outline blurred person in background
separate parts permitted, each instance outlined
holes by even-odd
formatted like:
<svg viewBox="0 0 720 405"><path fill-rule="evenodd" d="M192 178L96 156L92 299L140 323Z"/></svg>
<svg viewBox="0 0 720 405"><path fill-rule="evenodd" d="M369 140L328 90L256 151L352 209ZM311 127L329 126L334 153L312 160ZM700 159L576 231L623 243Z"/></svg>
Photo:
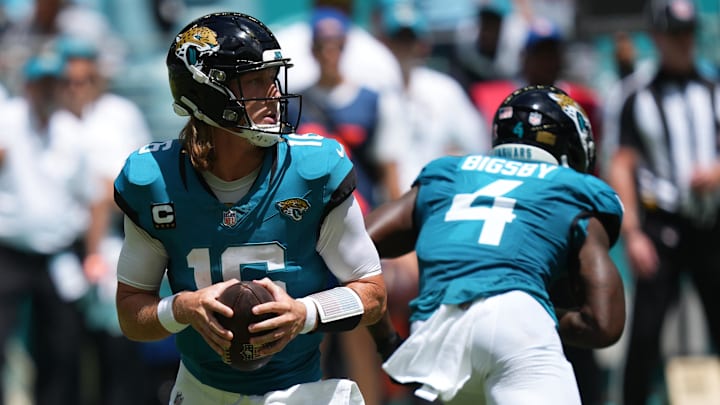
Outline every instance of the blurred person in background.
<svg viewBox="0 0 720 405"><path fill-rule="evenodd" d="M480 0L475 18L462 21L455 28L453 52L450 59L450 74L458 80L468 92L472 84L484 81L513 78L517 73L520 66L520 58L525 40L528 23L523 13L519 12L513 1L493 0Z"/></svg>
<svg viewBox="0 0 720 405"><path fill-rule="evenodd" d="M365 86L377 91L396 90L401 86L400 71L396 60L387 48L372 32L353 22L354 0L312 0L309 8L311 15L313 10L319 7L330 7L341 11L350 17L351 21L347 29L346 40L340 62L340 70L345 77L354 83ZM312 54L312 43L313 33L310 18L307 19L275 29L277 37L289 57L293 59L296 65L289 77L292 82L292 86L289 90L295 92L299 92L316 83L320 75L320 68L316 59Z"/></svg>
<svg viewBox="0 0 720 405"><path fill-rule="evenodd" d="M58 51L65 60L60 99L63 110L59 111L57 119L62 119L68 128L72 128L71 122L77 125L75 129L85 144L91 168L99 178L103 179L103 217L107 219L101 225L101 229L93 230L102 241L98 243L118 243L112 239L122 239L121 215L113 201L113 182L130 153L151 141L150 133L142 113L132 101L108 91L107 75L102 70L98 60L98 51L95 44L67 37L57 42ZM89 252L85 260L86 275L91 283L96 284L110 272L114 271L104 261L99 251Z"/></svg>
<svg viewBox="0 0 720 405"><path fill-rule="evenodd" d="M91 42L99 51L98 60L104 73L110 76L114 75L122 64L126 53L124 43L117 37L107 19L102 13L91 7L73 0L34 0L29 14L24 18L12 21L0 36L0 44L6 57L0 58L0 80L10 87L11 93L16 94L19 89L13 86L20 82L21 68L29 56L44 51L52 51L58 38L63 36Z"/></svg>
<svg viewBox="0 0 720 405"><path fill-rule="evenodd" d="M297 133L313 133L336 139L345 146L346 151L354 163L358 180L357 196L365 213L388 195L382 189L382 169L376 157L377 134L390 124L389 119L381 108L382 97L381 93L347 78L340 67L340 61L345 51L348 31L352 25L349 17L341 10L325 7L319 7L314 10L312 20L313 34L312 53L320 69L320 77L312 86L302 91L302 113Z"/></svg>
<svg viewBox="0 0 720 405"><path fill-rule="evenodd" d="M469 90L471 98L486 120L489 126L496 109L513 89L527 85L537 84L546 85L554 85L564 90L583 107L589 116L599 143L602 130L601 125L602 121L600 100L591 88L581 83L569 80L565 76L565 69L568 64L565 58L565 52L568 39L559 26L549 19L538 17L529 22L527 28L520 60L520 70L515 77L508 79L477 82L471 85Z"/></svg>
<svg viewBox="0 0 720 405"><path fill-rule="evenodd" d="M471 97L486 119L490 122L494 112L504 99L504 94L519 86L531 84L553 84L572 95L585 108L594 124L600 124L599 111L599 102L590 88L582 84L567 80L565 76L568 63L565 59L565 54L568 37L561 31L560 27L549 19L538 17L529 22L525 35L520 61L520 69L515 77L509 79L479 82L472 85L470 89Z"/></svg>
<svg viewBox="0 0 720 405"><path fill-rule="evenodd" d="M624 373L623 398L624 405L645 405L653 391L654 377L661 373L661 331L669 308L677 303L682 277L688 277L693 283L702 303L713 348L720 348L720 250L716 247L720 236L720 121L720 85L700 73L695 57L698 16L691 0L656 0L649 4L650 33L658 53L658 65L655 74L630 75L623 84L623 97L614 116L608 116L607 148L613 148L607 171L608 180L617 191L625 206L626 214L622 227L625 252L635 280L634 299Z"/></svg>
<svg viewBox="0 0 720 405"><path fill-rule="evenodd" d="M78 404L80 388L78 368L82 333L81 319L75 305L87 288L76 253L82 255L84 233L91 220L89 206L98 199L96 179L91 175L82 142L78 136L66 136L58 131L54 114L57 109L57 88L62 70L62 60L56 53L33 55L25 64L23 70L24 94L5 103L0 114L0 273L3 281L0 286L0 347L5 348L8 340L22 322L18 317L20 307L29 300L31 308L28 324L28 347L33 360L34 390L30 394L35 404ZM6 366L5 350L0 353L0 366Z"/></svg>
<svg viewBox="0 0 720 405"><path fill-rule="evenodd" d="M613 55L617 74L619 79L621 80L629 76L636 70L637 51L632 37L630 33L625 31L617 31L613 36L614 51Z"/></svg>
<svg viewBox="0 0 720 405"><path fill-rule="evenodd" d="M379 157L384 163L388 179L389 197L394 200L407 191L424 164L439 156L483 151L488 150L490 143L489 126L485 125L480 115L458 82L450 76L426 65L431 46L425 21L410 0L382 0L377 11L380 17L381 38L398 60L402 74L402 86L396 101L401 108L396 119L403 121L403 131L395 133L384 133L380 140Z"/></svg>
<svg viewBox="0 0 720 405"><path fill-rule="evenodd" d="M140 403L143 379L137 371L141 364L139 345L123 336L119 326L115 305L116 276L115 270L122 243L122 214L113 201L113 181L121 169L127 156L133 151L150 142L150 134L142 114L136 105L129 100L109 92L107 88L107 79L98 61L98 51L94 43L62 36L55 44L64 61L59 98L62 109L56 113L57 128L68 136L78 137L82 142L91 173L98 179L101 196L91 208L95 219L88 230L87 239L91 241L83 259L83 270L90 287L80 304L85 317L86 329L96 367L90 371L99 376L100 387L97 393L96 403L119 404Z"/></svg>
<svg viewBox="0 0 720 405"><path fill-rule="evenodd" d="M48 0L44 1L34 0L30 14L25 17L10 21L4 29L0 38L0 44L5 51L6 57L0 59L0 74L4 83L9 86L12 94L22 94L23 73L22 69L25 63L31 56L44 51L51 52L52 48L51 42L58 35L57 16L65 0Z"/></svg>

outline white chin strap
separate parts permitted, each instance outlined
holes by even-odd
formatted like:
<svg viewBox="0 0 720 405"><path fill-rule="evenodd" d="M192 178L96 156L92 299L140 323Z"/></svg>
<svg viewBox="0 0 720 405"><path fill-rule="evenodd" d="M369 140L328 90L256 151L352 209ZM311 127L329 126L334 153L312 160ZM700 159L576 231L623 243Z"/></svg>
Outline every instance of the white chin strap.
<svg viewBox="0 0 720 405"><path fill-rule="evenodd" d="M221 126L209 117L201 112L189 99L183 97L183 102L190 106L194 117L207 124L248 140L252 144L259 147L268 147L277 143L280 139L280 124L264 125L253 125L251 129L242 129L238 131L225 127ZM182 116L189 116L190 112L184 107L174 102L173 107L176 114Z"/></svg>
<svg viewBox="0 0 720 405"><path fill-rule="evenodd" d="M270 133L259 130L247 129L240 129L239 131L226 127L222 127L205 115L200 113L195 115L197 118L210 125L245 139L255 146L260 147L269 147L274 145L280 140L279 129L279 125L271 125L278 129L278 133Z"/></svg>
<svg viewBox="0 0 720 405"><path fill-rule="evenodd" d="M259 147L269 147L277 143L280 139L280 135L276 134L259 131L252 130L248 129L244 129L240 131L236 131L217 125L210 124L249 141L252 144Z"/></svg>

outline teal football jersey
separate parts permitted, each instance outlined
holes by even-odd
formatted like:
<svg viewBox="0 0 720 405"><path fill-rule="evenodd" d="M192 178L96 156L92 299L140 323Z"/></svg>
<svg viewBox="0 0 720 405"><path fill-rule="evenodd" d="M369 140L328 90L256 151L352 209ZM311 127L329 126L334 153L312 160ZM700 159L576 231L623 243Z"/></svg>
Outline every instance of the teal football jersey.
<svg viewBox="0 0 720 405"><path fill-rule="evenodd" d="M200 174L193 168L187 155L177 140L153 143L131 155L115 182L117 203L134 222L163 244L169 256L167 275L173 292L195 290L229 279L253 280L268 277L281 286L293 297L301 297L326 289L332 276L316 249L321 223L329 211L351 194L355 186L352 164L336 141L315 135L286 135L281 142L268 151L255 181L247 195L232 206L225 205L216 198ZM191 326L176 335L176 343L186 368L203 383L223 390L250 395L261 395L271 390L284 389L296 384L319 380L321 376L319 345L323 335L319 333L300 335L292 341L264 367L252 372L240 372L226 365Z"/></svg>
<svg viewBox="0 0 720 405"><path fill-rule="evenodd" d="M554 281L565 274L569 258L583 244L589 215L601 219L614 245L617 238L623 212L622 204L613 189L596 177L577 172L572 169L545 163L509 160L491 156L471 155L462 157L446 157L433 161L424 168L415 183L419 188L414 215L415 224L420 230L416 248L420 268L419 295L411 302L412 320L425 320L442 304L459 304L513 290L522 290L533 296L556 319L547 291Z"/></svg>

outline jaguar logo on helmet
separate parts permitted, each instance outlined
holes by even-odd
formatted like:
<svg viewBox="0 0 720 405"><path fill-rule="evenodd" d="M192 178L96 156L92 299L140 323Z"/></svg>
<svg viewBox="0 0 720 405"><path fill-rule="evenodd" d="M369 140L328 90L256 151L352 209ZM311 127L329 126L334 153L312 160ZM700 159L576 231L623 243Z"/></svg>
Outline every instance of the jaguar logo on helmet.
<svg viewBox="0 0 720 405"><path fill-rule="evenodd" d="M175 53L177 57L184 61L187 66L194 66L202 63L200 57L206 55L212 54L218 51L220 47L217 38L217 33L208 27L201 27L195 26L176 36L175 45Z"/></svg>
<svg viewBox="0 0 720 405"><path fill-rule="evenodd" d="M560 105L563 110L570 109L579 109L579 106L572 98L565 94L560 93L548 92L548 96L552 99L558 104ZM566 114L570 115L566 110Z"/></svg>
<svg viewBox="0 0 720 405"><path fill-rule="evenodd" d="M578 132L586 135L589 131L589 122L583 109L577 102L567 95L563 94L550 92L548 96L560 105L563 111L569 118L575 122Z"/></svg>
<svg viewBox="0 0 720 405"><path fill-rule="evenodd" d="M588 161L592 161L594 158L594 143L591 136L591 128L589 119L581 106L572 98L565 94L551 92L547 95L558 104L561 106L562 110L574 123L581 142L584 149L588 155Z"/></svg>
<svg viewBox="0 0 720 405"><path fill-rule="evenodd" d="M293 198L281 201L280 201L275 204L280 213L292 219L297 222L301 220L305 212L310 208L310 204L305 200L301 198Z"/></svg>

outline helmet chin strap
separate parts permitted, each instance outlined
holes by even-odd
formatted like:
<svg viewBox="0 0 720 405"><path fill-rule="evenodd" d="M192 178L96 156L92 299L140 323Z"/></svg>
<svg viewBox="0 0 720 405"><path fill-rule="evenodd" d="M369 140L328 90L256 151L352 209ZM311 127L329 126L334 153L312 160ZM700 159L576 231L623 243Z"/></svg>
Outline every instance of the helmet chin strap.
<svg viewBox="0 0 720 405"><path fill-rule="evenodd" d="M279 134L272 134L254 130L244 129L240 131L235 131L225 127L222 127L218 125L210 124L224 131L240 137L247 140L255 146L260 147L268 147L272 146L277 143L280 139Z"/></svg>
<svg viewBox="0 0 720 405"><path fill-rule="evenodd" d="M279 122L275 124L256 124L250 117L243 106L244 116L245 116L244 120L248 122L248 125L244 127L243 126L237 127L238 131L233 128L223 127L213 122L209 124L222 129L230 133L248 140L252 144L259 147L269 147L277 143L280 139L280 130L282 126Z"/></svg>
<svg viewBox="0 0 720 405"><path fill-rule="evenodd" d="M280 131L281 125L279 124L258 125L253 122L246 116L248 121L250 121L250 125L247 129L242 127L237 131L224 127L220 127L233 134L248 140L252 144L259 147L268 147L277 143L280 139Z"/></svg>
<svg viewBox="0 0 720 405"><path fill-rule="evenodd" d="M279 134L280 125L266 125L267 129L273 128L277 128L277 133L272 133L268 131L264 131L262 127L257 125L253 124L252 128L235 131L229 128L222 126L200 111L195 104L184 96L180 99L192 110L192 115L199 120L209 125L223 130L232 134L243 138L247 140L252 144L259 147L268 147L277 143L280 139L280 132ZM190 110L176 103L173 106L177 114L183 116L190 116Z"/></svg>

